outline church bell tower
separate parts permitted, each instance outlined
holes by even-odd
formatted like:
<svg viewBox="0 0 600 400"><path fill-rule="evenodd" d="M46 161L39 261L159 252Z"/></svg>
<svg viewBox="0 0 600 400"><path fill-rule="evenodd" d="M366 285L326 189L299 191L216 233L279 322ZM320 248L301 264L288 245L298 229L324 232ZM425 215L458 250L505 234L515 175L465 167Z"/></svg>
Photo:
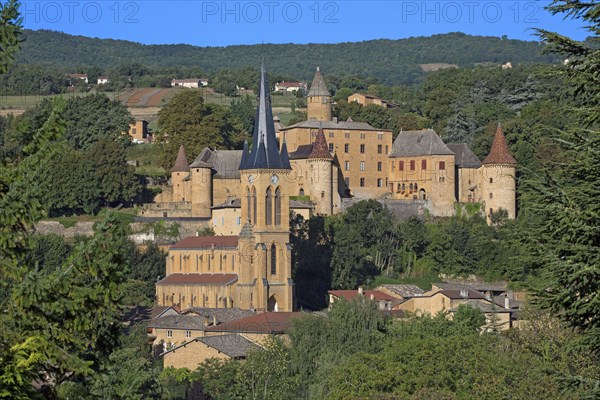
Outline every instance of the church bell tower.
<svg viewBox="0 0 600 400"><path fill-rule="evenodd" d="M278 311L293 311L293 283L291 275L291 254L289 240L289 183L291 168L285 141L279 152L276 138L272 112L270 90L264 64L261 67L261 77L259 89L259 103L257 108L251 150L245 142L240 166L241 186L241 206L244 225L239 237L239 247L241 254L241 268L237 287L241 297L245 297L251 307L259 310Z"/></svg>

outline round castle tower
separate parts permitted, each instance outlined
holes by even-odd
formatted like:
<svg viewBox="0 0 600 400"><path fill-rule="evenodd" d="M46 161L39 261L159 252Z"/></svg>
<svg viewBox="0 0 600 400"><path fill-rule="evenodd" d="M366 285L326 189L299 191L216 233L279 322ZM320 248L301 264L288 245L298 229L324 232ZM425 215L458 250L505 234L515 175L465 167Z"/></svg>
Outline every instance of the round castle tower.
<svg viewBox="0 0 600 400"><path fill-rule="evenodd" d="M313 200L316 204L316 213L323 215L332 215L332 210L333 196L332 189L332 164L333 158L329 150L322 127L320 127L313 145L311 153L308 157L308 161L310 166L311 180L311 192Z"/></svg>
<svg viewBox="0 0 600 400"><path fill-rule="evenodd" d="M191 188L192 216L200 218L211 218L212 214L211 205L212 207L212 167L204 161L204 155L207 150L206 148L197 159L190 165L191 183Z"/></svg>
<svg viewBox="0 0 600 400"><path fill-rule="evenodd" d="M186 195L184 179L188 176L190 170L189 166L183 145L180 146L177 157L174 165L171 171L172 195L172 202L179 202L186 201Z"/></svg>
<svg viewBox="0 0 600 400"><path fill-rule="evenodd" d="M500 123L495 134L490 152L482 163L481 174L482 199L485 205L486 217L489 223L492 212L496 212L501 209L505 209L508 213L508 218L513 220L516 216L516 168L517 162L510 152Z"/></svg>
<svg viewBox="0 0 600 400"><path fill-rule="evenodd" d="M322 121L331 121L332 117L331 106L331 95L326 86L326 84L318 66L315 75L309 91L307 95L307 114L308 120L314 119Z"/></svg>

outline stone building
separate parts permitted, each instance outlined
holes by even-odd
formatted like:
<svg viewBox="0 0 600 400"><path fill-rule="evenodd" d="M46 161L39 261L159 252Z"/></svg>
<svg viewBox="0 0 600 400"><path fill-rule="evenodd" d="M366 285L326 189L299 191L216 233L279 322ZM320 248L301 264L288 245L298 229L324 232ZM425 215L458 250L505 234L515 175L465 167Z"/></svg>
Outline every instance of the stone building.
<svg viewBox="0 0 600 400"><path fill-rule="evenodd" d="M286 208L307 218L315 214L330 215L339 213L355 199L377 199L403 207L409 203L427 208L433 216L454 216L456 203L479 203L488 220L503 208L509 218L516 218L516 161L509 151L502 129L499 125L489 154L482 163L466 144L447 144L431 129L416 131L401 131L393 141L392 131L375 128L364 122L338 121L332 114L332 100L323 75L318 67L307 96L308 120L286 127L269 112L268 121L260 122L274 129L274 148L287 155L290 169L277 179L284 179L287 192ZM155 199L154 203L146 204L141 211L141 217L191 218L206 226L211 226L218 235L238 235L246 221L242 211L247 195L245 191L248 175L240 165L244 162L243 155L249 150L216 150L205 148L190 165L182 146L171 172L171 182Z"/></svg>
<svg viewBox="0 0 600 400"><path fill-rule="evenodd" d="M264 68L261 72L260 94L253 135L253 146L250 151L245 143L237 168L239 179L233 179L239 186L242 228L238 236L211 236L186 238L170 248L167 263L166 277L156 284L157 305L168 306L176 304L182 308L196 307L252 309L274 311L292 311L294 304L289 237L289 200L291 167L285 143L279 151L275 135L268 82ZM213 165L205 161L201 156L189 168L183 160L176 162L172 172L173 186L172 196L189 202L194 214L194 205L201 203L209 216L211 208L203 206L211 201L214 190L207 189L207 185L185 186L186 179L207 179L210 184ZM234 173L233 168L224 167L224 174ZM179 155L185 155L182 148ZM226 175L219 179L229 179Z"/></svg>

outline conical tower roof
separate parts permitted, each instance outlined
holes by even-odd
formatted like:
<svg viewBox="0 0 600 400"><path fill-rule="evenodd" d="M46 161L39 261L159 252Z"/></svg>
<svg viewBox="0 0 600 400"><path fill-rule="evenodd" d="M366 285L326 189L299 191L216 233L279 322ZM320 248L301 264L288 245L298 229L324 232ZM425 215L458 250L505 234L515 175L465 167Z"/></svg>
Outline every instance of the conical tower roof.
<svg viewBox="0 0 600 400"><path fill-rule="evenodd" d="M173 167L170 172L189 172L190 168L188 163L185 151L183 144L181 144L179 149L177 157Z"/></svg>
<svg viewBox="0 0 600 400"><path fill-rule="evenodd" d="M328 90L323 76L320 71L320 67L317 67L315 75L309 91L307 97L316 96L332 96Z"/></svg>
<svg viewBox="0 0 600 400"><path fill-rule="evenodd" d="M312 150L308 158L311 159L332 159L331 152L330 154L329 149L323 130L321 125L320 127L312 147Z"/></svg>
<svg viewBox="0 0 600 400"><path fill-rule="evenodd" d="M516 165L517 163L516 159L512 155L508 147L504 133L502 128L499 123L495 134L490 152L483 162L481 163L485 165L494 164L501 164Z"/></svg>
<svg viewBox="0 0 600 400"><path fill-rule="evenodd" d="M247 155L243 153L239 169L290 169L289 166L285 166L281 158L277 143L271 104L270 90L265 69L264 62L261 66L261 79L259 89L259 103L257 108L254 128L252 140L252 148Z"/></svg>

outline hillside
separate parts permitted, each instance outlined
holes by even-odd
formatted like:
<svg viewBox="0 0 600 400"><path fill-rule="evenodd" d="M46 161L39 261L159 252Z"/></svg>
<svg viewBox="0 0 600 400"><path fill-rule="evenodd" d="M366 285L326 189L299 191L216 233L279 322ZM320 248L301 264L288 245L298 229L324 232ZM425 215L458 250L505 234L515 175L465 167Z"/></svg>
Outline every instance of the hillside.
<svg viewBox="0 0 600 400"><path fill-rule="evenodd" d="M514 64L538 62L557 62L556 56L541 55L542 46L539 42L503 39L495 37L472 36L460 33L451 33L426 37L414 37L398 40L376 40L353 43L325 44L273 44L218 47L200 47L182 44L172 45L148 45L120 40L91 38L47 30L29 31L17 61L26 64L41 64L62 67L87 66L112 67L122 64L136 62L148 67L195 66L208 72L227 68L236 69L256 66L262 56L266 58L270 72L290 75L300 79L311 79L315 65L320 65L328 74L335 75L353 74L378 78L382 83L393 84L411 83L424 74L419 65L430 63L445 63L465 66L483 62L502 63L510 61Z"/></svg>

